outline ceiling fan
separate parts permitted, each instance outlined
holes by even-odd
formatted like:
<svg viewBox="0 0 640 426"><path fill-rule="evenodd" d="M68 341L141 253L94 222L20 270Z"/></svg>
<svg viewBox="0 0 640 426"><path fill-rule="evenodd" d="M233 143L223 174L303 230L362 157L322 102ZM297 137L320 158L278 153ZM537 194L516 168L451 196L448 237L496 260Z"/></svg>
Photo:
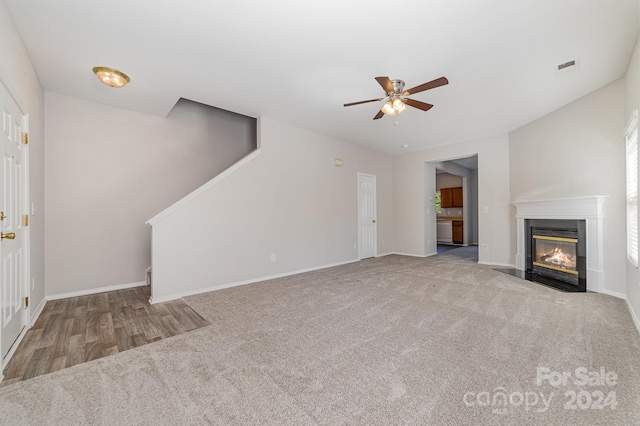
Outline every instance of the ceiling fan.
<svg viewBox="0 0 640 426"><path fill-rule="evenodd" d="M402 80L391 80L385 76L375 78L385 91L387 97L344 104L344 107L352 106L370 102L385 101L383 106L373 119L379 119L386 114L391 115L395 115L406 111L406 105L426 111L432 108L433 105L407 98L407 96L448 84L447 78L442 77L404 91L405 82Z"/></svg>

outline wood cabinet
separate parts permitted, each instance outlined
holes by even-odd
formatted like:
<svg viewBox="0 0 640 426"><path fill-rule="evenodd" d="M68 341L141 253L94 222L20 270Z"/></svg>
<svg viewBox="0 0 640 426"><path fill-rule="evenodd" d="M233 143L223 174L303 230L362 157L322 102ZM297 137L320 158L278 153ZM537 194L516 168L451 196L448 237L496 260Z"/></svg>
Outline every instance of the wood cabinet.
<svg viewBox="0 0 640 426"><path fill-rule="evenodd" d="M441 207L444 208L463 207L463 196L462 187L456 187L452 188L440 188L441 198Z"/></svg>
<svg viewBox="0 0 640 426"><path fill-rule="evenodd" d="M463 221L455 220L453 221L452 222L452 240L454 244L463 244L464 242L463 231Z"/></svg>

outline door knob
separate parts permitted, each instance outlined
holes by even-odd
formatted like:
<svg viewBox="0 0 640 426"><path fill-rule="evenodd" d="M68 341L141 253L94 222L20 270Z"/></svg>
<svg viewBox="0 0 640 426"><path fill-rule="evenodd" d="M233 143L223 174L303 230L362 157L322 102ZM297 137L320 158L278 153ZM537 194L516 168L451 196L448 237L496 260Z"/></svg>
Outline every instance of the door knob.
<svg viewBox="0 0 640 426"><path fill-rule="evenodd" d="M376 220L374 219L373 218L372 223L376 223Z"/></svg>
<svg viewBox="0 0 640 426"><path fill-rule="evenodd" d="M0 233L0 239L11 239L11 240L15 239L15 233Z"/></svg>

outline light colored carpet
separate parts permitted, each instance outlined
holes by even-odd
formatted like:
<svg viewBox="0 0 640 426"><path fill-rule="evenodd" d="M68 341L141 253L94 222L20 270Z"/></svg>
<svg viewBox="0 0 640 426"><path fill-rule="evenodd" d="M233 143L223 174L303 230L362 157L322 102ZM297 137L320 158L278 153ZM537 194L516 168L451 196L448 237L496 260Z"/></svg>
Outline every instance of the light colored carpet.
<svg viewBox="0 0 640 426"><path fill-rule="evenodd" d="M192 332L0 389L0 424L507 424L640 424L640 339L624 301L609 296L589 293L562 293L473 263L474 249L460 248L426 259L391 256L191 297L185 299L213 325ZM576 368L591 372L610 371L609 384L577 384ZM554 387L546 380L537 385L537 368L545 369L552 378L567 372L567 382ZM572 392L576 394L575 409L569 408ZM617 405L613 409L611 392L615 392Z"/></svg>

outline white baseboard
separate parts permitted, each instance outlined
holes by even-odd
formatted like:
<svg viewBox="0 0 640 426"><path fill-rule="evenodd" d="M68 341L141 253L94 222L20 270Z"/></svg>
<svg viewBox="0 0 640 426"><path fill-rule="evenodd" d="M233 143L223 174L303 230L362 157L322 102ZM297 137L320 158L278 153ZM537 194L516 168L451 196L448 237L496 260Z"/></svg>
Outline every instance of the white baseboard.
<svg viewBox="0 0 640 426"><path fill-rule="evenodd" d="M394 252L389 254L392 254L411 257L424 258L428 256L414 254L398 252Z"/></svg>
<svg viewBox="0 0 640 426"><path fill-rule="evenodd" d="M2 373L9 362L25 336L28 330L32 328L35 323L42 312L46 304L47 299L44 297L32 313L29 314L28 325L24 327L24 328L14 343L11 349L7 355L2 363L0 373L0 382L4 379L4 375Z"/></svg>
<svg viewBox="0 0 640 426"><path fill-rule="evenodd" d="M13 345L1 364L0 377L0 381L4 379L4 375L2 374L4 370L10 361L12 357L15 353L21 342L25 336L27 332L30 327L25 326L15 341Z"/></svg>
<svg viewBox="0 0 640 426"><path fill-rule="evenodd" d="M600 293L605 294L618 298L625 300L628 302L627 298L625 294L609 290L605 289Z"/></svg>
<svg viewBox="0 0 640 426"><path fill-rule="evenodd" d="M89 295L112 291L133 288L147 285L145 281L140 282L130 283L117 285L100 287L91 289L81 290L79 291L46 296L46 300L55 300L74 297Z"/></svg>
<svg viewBox="0 0 640 426"><path fill-rule="evenodd" d="M387 253L377 254L376 257L382 257L394 254L396 253L390 252L385 252Z"/></svg>
<svg viewBox="0 0 640 426"><path fill-rule="evenodd" d="M186 292L176 293L167 296L157 297L152 297L148 300L152 304L161 303L182 298L185 297L209 292L244 285L280 278L307 272L309 272L347 264L359 262L361 259L355 259L347 261L315 267L279 274L241 281L204 288Z"/></svg>
<svg viewBox="0 0 640 426"><path fill-rule="evenodd" d="M33 327L43 310L45 306L47 301L47 297L44 297L36 308L36 309L31 312L30 317L30 328Z"/></svg>
<svg viewBox="0 0 640 426"><path fill-rule="evenodd" d="M480 261L477 263L481 265L492 266L496 266L510 268L516 268L515 265L511 264L504 263L498 262L488 262Z"/></svg>
<svg viewBox="0 0 640 426"><path fill-rule="evenodd" d="M628 298L625 297L629 311L631 315L635 325L639 333L640 333L640 322L631 304L628 299Z"/></svg>

